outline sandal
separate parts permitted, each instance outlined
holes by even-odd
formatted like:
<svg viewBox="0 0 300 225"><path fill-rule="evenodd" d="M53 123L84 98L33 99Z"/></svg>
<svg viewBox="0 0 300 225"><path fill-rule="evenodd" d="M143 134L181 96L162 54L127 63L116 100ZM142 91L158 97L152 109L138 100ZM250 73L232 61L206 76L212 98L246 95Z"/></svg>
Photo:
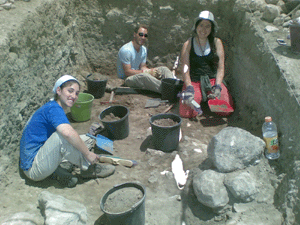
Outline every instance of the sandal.
<svg viewBox="0 0 300 225"><path fill-rule="evenodd" d="M88 170L84 171L85 170L81 170L81 172L80 176L85 179L99 178L103 178L107 177L111 175L115 172L115 166L108 164L94 164L89 166Z"/></svg>

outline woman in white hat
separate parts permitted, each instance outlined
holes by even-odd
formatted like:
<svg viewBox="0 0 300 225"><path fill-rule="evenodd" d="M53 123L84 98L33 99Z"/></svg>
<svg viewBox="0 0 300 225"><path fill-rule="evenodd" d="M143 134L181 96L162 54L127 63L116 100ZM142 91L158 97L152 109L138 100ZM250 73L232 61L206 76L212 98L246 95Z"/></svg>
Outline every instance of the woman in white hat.
<svg viewBox="0 0 300 225"><path fill-rule="evenodd" d="M210 98L218 98L227 102L232 106L233 102L231 97L229 94L227 89L223 83L224 73L224 50L222 42L220 39L215 37L215 33L218 27L216 22L212 13L208 11L202 11L194 22L193 33L193 37L189 38L184 44L182 48L180 62L182 70L184 82L183 93L184 93L184 97L180 103L179 111L181 116L188 118L196 117L200 113L196 111L189 105L194 99L199 105L202 101L206 101ZM218 113L225 116L229 113Z"/></svg>
<svg viewBox="0 0 300 225"><path fill-rule="evenodd" d="M53 88L54 100L51 100L38 109L32 116L27 123L24 129L20 144L20 167L28 178L34 181L39 181L44 179L53 174L61 183L69 187L73 187L77 184L78 178L65 169L59 166L64 159L81 168L81 174L82 178L105 177L114 173L114 166L110 165L103 165L97 164L99 156L89 150L82 139L70 124L66 115L65 110L73 106L78 98L80 89L80 85L77 79L69 75L65 75L58 79Z"/></svg>

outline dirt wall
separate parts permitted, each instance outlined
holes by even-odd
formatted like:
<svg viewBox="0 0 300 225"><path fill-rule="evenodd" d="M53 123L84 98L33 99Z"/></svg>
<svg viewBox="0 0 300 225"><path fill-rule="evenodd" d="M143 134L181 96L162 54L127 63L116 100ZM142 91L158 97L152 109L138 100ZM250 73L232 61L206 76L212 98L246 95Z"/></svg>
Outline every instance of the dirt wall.
<svg viewBox="0 0 300 225"><path fill-rule="evenodd" d="M279 64L278 54L273 50L277 48L273 44L276 40L276 36L265 35L263 29L267 25L258 19L247 13L242 21L243 26L239 28L240 35L235 39L236 43L234 49L232 88L239 111L243 126L257 136L261 136L261 126L264 121L264 117L268 115L272 117L276 123L279 131L279 138L281 153L280 161L270 162L271 166L275 167L278 173L283 179L280 187L278 187L275 201L278 207L286 212L292 208L296 213L299 203L297 197L299 182L299 150L299 144L296 140L300 139L300 128L298 123L299 119L299 100L295 95L297 87L290 85L287 78L291 72L289 68L293 68L296 59L285 57L284 62L288 67ZM287 54L292 50L286 49ZM300 217L295 220L299 221Z"/></svg>
<svg viewBox="0 0 300 225"><path fill-rule="evenodd" d="M294 121L299 121L299 106L294 96L290 93L288 85L274 56L270 53L263 36L259 34L258 28L251 20L251 15L242 10L233 11L236 1L221 1L175 0L107 1L101 0L81 1L77 0L69 1L48 1L34 13L27 17L23 24L17 29L9 34L8 39L0 45L0 91L1 95L0 142L0 160L3 171L10 170L16 170L19 153L19 142L22 130L31 113L44 103L51 97L52 86L57 78L64 74L71 74L79 78L84 86L84 74L95 71L112 76L116 75L115 66L118 49L125 43L131 40L134 25L138 22L149 24L149 64L154 65L164 64L171 67L180 51L182 44L190 35L194 17L202 10L211 10L215 15L220 27L218 35L223 41L226 53L226 79L236 103L238 116L241 126L259 136L263 118L267 115L274 117L279 127L282 156L279 163L274 164L281 172L286 173L284 187L278 189L278 205L286 205L287 199L285 193L291 190L289 184L293 180L299 181L294 172L293 166L299 157L299 125ZM1 173L1 182L9 182Z"/></svg>

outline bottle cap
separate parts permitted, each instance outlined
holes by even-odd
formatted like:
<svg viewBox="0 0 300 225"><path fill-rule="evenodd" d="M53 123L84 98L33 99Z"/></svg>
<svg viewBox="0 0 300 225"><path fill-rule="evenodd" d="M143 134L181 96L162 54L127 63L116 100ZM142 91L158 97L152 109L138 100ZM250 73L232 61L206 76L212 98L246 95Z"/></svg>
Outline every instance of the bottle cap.
<svg viewBox="0 0 300 225"><path fill-rule="evenodd" d="M272 121L272 117L268 116L266 117L265 118L265 122L271 122Z"/></svg>

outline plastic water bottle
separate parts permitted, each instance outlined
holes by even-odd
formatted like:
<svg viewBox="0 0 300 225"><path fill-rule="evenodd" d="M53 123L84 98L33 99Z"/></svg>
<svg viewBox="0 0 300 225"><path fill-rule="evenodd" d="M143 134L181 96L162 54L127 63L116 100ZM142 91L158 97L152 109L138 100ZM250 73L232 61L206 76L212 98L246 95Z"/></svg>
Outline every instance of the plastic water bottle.
<svg viewBox="0 0 300 225"><path fill-rule="evenodd" d="M266 116L268 117L265 117L265 121L262 127L263 138L266 143L266 149L265 154L266 158L270 159L271 160L278 159L280 156L278 140L278 134L276 124L273 122L271 117L270 116Z"/></svg>

